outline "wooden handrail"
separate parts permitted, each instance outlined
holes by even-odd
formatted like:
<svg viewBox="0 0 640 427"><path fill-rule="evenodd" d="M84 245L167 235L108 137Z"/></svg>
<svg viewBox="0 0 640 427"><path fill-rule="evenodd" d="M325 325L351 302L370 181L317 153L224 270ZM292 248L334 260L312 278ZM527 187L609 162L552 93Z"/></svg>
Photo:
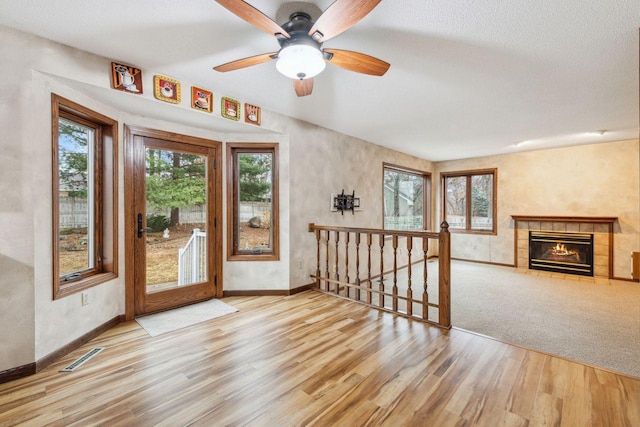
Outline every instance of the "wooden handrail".
<svg viewBox="0 0 640 427"><path fill-rule="evenodd" d="M317 256L315 274L309 276L315 280L317 290L346 298L376 308L437 325L444 328L451 328L450 303L450 235L447 222L443 221L439 232L416 230L392 230L350 227L338 227L309 224L309 231L315 234ZM429 252L429 240L438 240L438 287L435 293L427 268ZM414 299L413 283L420 283L423 291ZM413 277L414 266L421 265L423 270L421 278ZM438 310L437 321L429 318L430 308ZM422 245L414 245L414 239L422 239ZM414 304L422 307L418 312L414 312ZM392 270L384 270L389 264L393 265ZM366 272L365 266L360 259L366 259ZM351 239L351 234L355 234L355 239ZM372 286L377 281L378 287ZM351 262L355 257L355 265Z"/></svg>
<svg viewBox="0 0 640 427"><path fill-rule="evenodd" d="M324 231L333 231L357 233L365 234L369 233L373 235L383 235L403 237L426 237L435 239L439 239L440 233L426 230L392 230L368 228L341 227L335 226L325 226L317 225L313 223L309 223L308 230L310 232L314 232L315 230ZM444 220L441 224L441 232L444 225L448 231L449 225Z"/></svg>

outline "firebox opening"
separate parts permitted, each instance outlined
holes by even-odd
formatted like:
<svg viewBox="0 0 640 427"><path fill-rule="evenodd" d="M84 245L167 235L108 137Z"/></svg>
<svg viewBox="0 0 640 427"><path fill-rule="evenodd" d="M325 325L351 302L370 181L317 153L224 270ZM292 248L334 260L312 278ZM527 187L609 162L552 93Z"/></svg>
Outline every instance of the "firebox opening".
<svg viewBox="0 0 640 427"><path fill-rule="evenodd" d="M549 232L529 231L529 267L530 269L588 276L593 276L593 234Z"/></svg>

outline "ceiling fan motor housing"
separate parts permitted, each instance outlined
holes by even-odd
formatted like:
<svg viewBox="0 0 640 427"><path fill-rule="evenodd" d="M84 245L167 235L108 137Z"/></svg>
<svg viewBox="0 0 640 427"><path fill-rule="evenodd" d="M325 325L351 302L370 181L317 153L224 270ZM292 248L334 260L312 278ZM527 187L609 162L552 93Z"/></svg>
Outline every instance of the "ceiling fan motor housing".
<svg viewBox="0 0 640 427"><path fill-rule="evenodd" d="M309 32L313 26L313 22L311 20L311 16L303 12L296 12L291 14L288 22L282 25L282 28L290 35L290 39L278 34L276 36L281 47L278 56L281 60L287 57L309 55L314 54L322 60L322 65L317 67L314 75L323 70L325 55L321 49L322 44L309 35ZM314 77L304 72L288 73L276 65L282 73L290 77L302 80L302 79ZM296 59L290 59L291 62Z"/></svg>
<svg viewBox="0 0 640 427"><path fill-rule="evenodd" d="M275 34L282 49L283 48L293 45L305 44L321 50L322 43L316 41L313 37L308 34L314 24L311 20L311 16L309 14L302 12L296 12L291 14L288 22L282 25L282 27L291 37L289 38L285 37L280 34Z"/></svg>

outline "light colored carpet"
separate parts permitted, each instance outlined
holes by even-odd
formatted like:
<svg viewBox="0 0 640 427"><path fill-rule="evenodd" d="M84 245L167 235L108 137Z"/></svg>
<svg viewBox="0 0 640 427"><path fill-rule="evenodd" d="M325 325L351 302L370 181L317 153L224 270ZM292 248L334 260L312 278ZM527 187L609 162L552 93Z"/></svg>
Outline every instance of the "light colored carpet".
<svg viewBox="0 0 640 427"><path fill-rule="evenodd" d="M237 312L237 309L217 299L213 299L207 301L151 315L136 318L136 321L144 328L147 333L153 337L190 326L232 313Z"/></svg>
<svg viewBox="0 0 640 427"><path fill-rule="evenodd" d="M612 280L610 285L524 274L512 268L453 261L451 277L452 291L452 322L453 326L589 364L640 377L640 286L636 283Z"/></svg>

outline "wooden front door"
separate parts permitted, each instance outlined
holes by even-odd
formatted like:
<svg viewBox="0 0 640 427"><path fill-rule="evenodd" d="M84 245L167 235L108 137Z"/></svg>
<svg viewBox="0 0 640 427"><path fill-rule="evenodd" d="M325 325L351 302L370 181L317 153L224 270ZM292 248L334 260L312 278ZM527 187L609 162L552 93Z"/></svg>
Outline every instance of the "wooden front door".
<svg viewBox="0 0 640 427"><path fill-rule="evenodd" d="M221 237L216 225L221 222L221 174L218 168L221 143L192 137L145 129L136 129L127 127L127 152L126 185L129 192L127 210L127 278L133 282L127 295L128 317L131 306L136 316L164 310L222 296L221 271Z"/></svg>

